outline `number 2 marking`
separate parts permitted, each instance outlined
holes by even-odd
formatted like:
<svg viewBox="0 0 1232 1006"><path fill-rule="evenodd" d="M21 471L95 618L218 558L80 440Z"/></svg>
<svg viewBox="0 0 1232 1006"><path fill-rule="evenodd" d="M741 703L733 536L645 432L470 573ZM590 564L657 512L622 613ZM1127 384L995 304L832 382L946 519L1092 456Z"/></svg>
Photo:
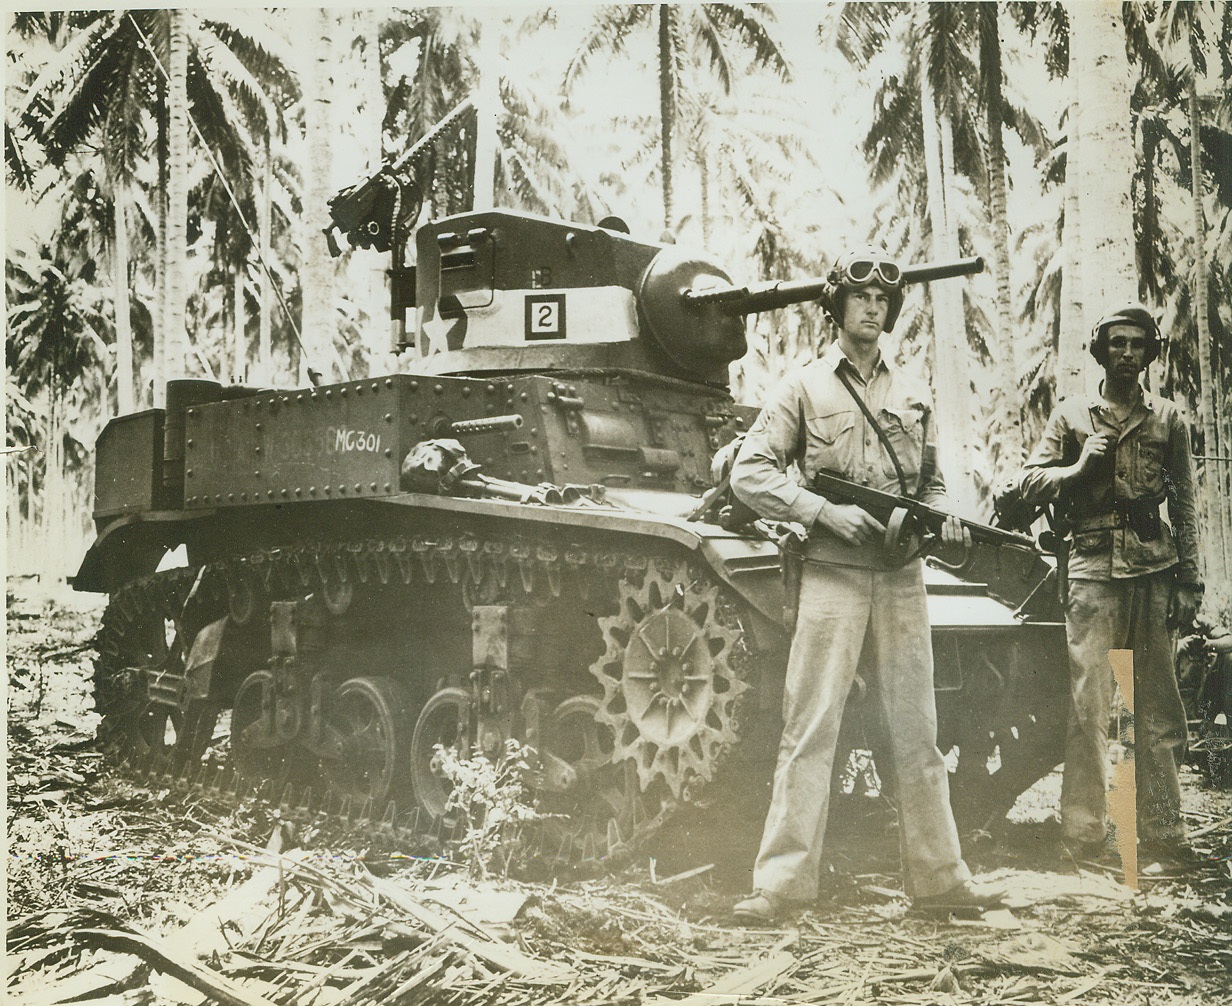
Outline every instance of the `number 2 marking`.
<svg viewBox="0 0 1232 1006"><path fill-rule="evenodd" d="M524 336L527 341L544 340L558 340L566 338L566 311L565 294L552 294L528 295L526 299Z"/></svg>
<svg viewBox="0 0 1232 1006"><path fill-rule="evenodd" d="M536 332L555 332L557 328L556 321L556 308L555 304L541 303L535 306L536 320L533 327Z"/></svg>

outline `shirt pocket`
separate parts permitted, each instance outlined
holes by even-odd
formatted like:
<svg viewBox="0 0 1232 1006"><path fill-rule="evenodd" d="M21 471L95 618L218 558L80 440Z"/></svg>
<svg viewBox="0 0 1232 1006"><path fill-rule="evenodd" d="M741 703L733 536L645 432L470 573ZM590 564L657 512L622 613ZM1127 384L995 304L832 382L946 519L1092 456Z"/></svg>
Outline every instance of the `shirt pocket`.
<svg viewBox="0 0 1232 1006"><path fill-rule="evenodd" d="M855 413L849 410L835 412L806 419L807 441L806 475L810 476L821 469L828 469L849 477L854 467L854 441Z"/></svg>
<svg viewBox="0 0 1232 1006"><path fill-rule="evenodd" d="M880 411L879 422L897 458L908 481L919 473L924 441L923 410L917 407L901 408L884 408ZM897 479L897 474L893 461L882 444L883 473L886 477Z"/></svg>
<svg viewBox="0 0 1232 1006"><path fill-rule="evenodd" d="M1133 449L1132 488L1138 495L1163 497L1165 490L1163 466L1166 444L1162 437L1144 431L1137 439Z"/></svg>

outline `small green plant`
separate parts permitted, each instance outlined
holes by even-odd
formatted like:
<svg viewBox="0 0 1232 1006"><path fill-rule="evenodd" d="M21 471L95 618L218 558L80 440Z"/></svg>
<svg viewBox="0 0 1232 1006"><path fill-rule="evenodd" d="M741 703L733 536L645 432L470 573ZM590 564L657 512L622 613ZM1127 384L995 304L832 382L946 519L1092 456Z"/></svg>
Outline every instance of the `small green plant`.
<svg viewBox="0 0 1232 1006"><path fill-rule="evenodd" d="M438 745L439 768L453 786L446 807L446 815L454 817L461 826L460 850L471 878L480 879L494 874L506 878L526 824L540 820L544 816L534 807L533 794L527 784L536 757L534 750L513 739L507 739L500 756L494 761L477 748L470 758L464 758L454 749Z"/></svg>

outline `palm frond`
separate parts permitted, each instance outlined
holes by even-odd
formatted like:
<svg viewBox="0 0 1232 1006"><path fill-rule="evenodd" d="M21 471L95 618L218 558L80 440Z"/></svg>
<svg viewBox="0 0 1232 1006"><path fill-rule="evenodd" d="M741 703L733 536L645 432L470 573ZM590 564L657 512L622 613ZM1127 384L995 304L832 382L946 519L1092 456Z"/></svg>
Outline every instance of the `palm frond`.
<svg viewBox="0 0 1232 1006"><path fill-rule="evenodd" d="M565 92L571 91L578 76L588 68L590 62L597 54L623 52L633 27L648 22L655 15L655 6L650 4L618 4L601 6L596 12L574 55L567 66L562 83Z"/></svg>

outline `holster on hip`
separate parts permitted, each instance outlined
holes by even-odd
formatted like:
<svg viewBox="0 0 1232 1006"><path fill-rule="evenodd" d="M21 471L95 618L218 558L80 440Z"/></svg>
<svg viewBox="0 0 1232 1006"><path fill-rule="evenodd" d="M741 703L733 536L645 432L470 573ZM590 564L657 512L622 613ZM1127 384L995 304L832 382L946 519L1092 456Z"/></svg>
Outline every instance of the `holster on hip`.
<svg viewBox="0 0 1232 1006"><path fill-rule="evenodd" d="M799 611L799 602L804 561L804 550L805 540L797 530L786 530L778 539L780 562L780 568L783 590L783 621L790 633L794 633Z"/></svg>

